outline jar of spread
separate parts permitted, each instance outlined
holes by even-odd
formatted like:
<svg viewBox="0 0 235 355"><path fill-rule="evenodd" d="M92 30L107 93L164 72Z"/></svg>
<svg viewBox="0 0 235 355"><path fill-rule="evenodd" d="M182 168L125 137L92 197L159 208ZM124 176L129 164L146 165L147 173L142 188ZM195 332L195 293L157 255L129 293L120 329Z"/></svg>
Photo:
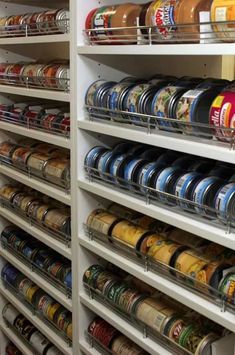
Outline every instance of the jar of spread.
<svg viewBox="0 0 235 355"><path fill-rule="evenodd" d="M177 35L180 41L180 38L184 39L188 37L188 42L193 42L198 41L199 37L200 29L199 25L189 26L181 26L179 25L192 24L200 24L200 13L205 11L209 12L211 8L212 0L190 0L192 1L184 0L179 0L176 13L175 11L175 22L177 25L178 31Z"/></svg>
<svg viewBox="0 0 235 355"><path fill-rule="evenodd" d="M213 0L211 8L211 21L214 22L220 22L235 21L235 4L233 0ZM235 25L233 24L228 24L224 23L226 24L213 24L213 28L217 37L225 41L233 41L234 43L234 35Z"/></svg>

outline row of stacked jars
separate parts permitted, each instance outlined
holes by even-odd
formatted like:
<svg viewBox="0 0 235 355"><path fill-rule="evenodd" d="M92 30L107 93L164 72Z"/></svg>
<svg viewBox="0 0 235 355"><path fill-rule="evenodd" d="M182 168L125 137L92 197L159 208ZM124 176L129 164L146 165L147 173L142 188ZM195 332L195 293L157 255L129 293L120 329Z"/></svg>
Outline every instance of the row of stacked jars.
<svg viewBox="0 0 235 355"><path fill-rule="evenodd" d="M55 103L51 104L47 103L27 102L20 102L22 103L6 104L0 104L0 121L3 120L13 124L17 124L25 126L28 128L32 128L47 131L51 131L52 133L56 133L63 134L67 135L70 130L70 115L68 106L63 104Z"/></svg>
<svg viewBox="0 0 235 355"><path fill-rule="evenodd" d="M72 339L72 315L70 311L69 311L51 297L28 278L18 270L9 263L8 263L2 268L1 275L4 282L9 286L26 301L44 318L49 321L57 328L63 332L70 339Z"/></svg>
<svg viewBox="0 0 235 355"><path fill-rule="evenodd" d="M132 193L145 195L148 191L151 197L157 201L172 206L177 206L186 211L192 213L196 213L207 218L220 220L221 223L229 223L234 226L235 172L233 165L213 160L197 157L191 155L135 143L128 141L118 143L118 144L111 148L106 146L96 146L87 153L84 160L85 169L88 175L92 175L93 177L128 190Z"/></svg>
<svg viewBox="0 0 235 355"><path fill-rule="evenodd" d="M225 23L220 24L215 22L219 22L234 21L235 3L231 0L193 0L189 1L185 0L156 0L142 4L128 3L113 5L107 5L93 9L88 13L85 23L85 28L88 32L90 41L96 44L123 44L136 43L142 33L143 38L147 38L151 35L152 41L168 42L192 42L199 41L200 37L200 22L212 22L212 26L203 30L202 34L204 39L212 40L235 41L233 25ZM140 28L140 34L134 27L138 25L144 28Z"/></svg>
<svg viewBox="0 0 235 355"><path fill-rule="evenodd" d="M45 228L50 232L56 233L56 235L61 236L66 239L70 239L71 231L71 227L70 208L67 206L47 196L42 194L35 190L28 187L28 186L17 184L13 185L7 184L0 188L0 197L3 203L5 203L11 207L16 214L20 213L27 218L35 221L39 224Z"/></svg>
<svg viewBox="0 0 235 355"><path fill-rule="evenodd" d="M109 265L108 268L96 264L91 266L84 272L83 279L84 285L94 293L99 294L109 306L111 305L125 316L131 317L132 321L135 322L141 326L145 325L154 332L159 333L169 338L178 346L179 345L187 350L192 354L200 354L209 350L212 343L222 337L229 332L225 329L188 308L148 285L118 269L116 266Z"/></svg>
<svg viewBox="0 0 235 355"><path fill-rule="evenodd" d="M40 35L62 33L67 33L69 28L69 11L66 9L53 9L39 12L22 14L18 15L5 16L0 18L0 37L20 36L25 35Z"/></svg>
<svg viewBox="0 0 235 355"><path fill-rule="evenodd" d="M50 144L26 139L22 139L19 143L12 143L7 141L0 143L0 161L4 162L20 169L28 172L33 175L35 175L64 187L69 188L70 182L70 155L69 151Z"/></svg>
<svg viewBox="0 0 235 355"><path fill-rule="evenodd" d="M94 211L88 216L86 224L89 229L94 233L101 233L102 240L107 243L111 242L111 245L119 244L123 247L136 252L136 256L148 257L150 261L156 261L161 271L163 265L166 265L165 272L169 273L169 267L177 271L170 274L186 283L189 286L194 287L199 291L222 298L228 302L235 304L235 290L234 286L235 274L231 269L235 264L235 252L225 247L198 237L192 234L131 210L123 206L113 204L106 210L99 209ZM190 279L186 279L189 275Z"/></svg>
<svg viewBox="0 0 235 355"><path fill-rule="evenodd" d="M9 342L6 347L5 351L5 355L23 355L21 351L11 342Z"/></svg>
<svg viewBox="0 0 235 355"><path fill-rule="evenodd" d="M62 355L58 348L55 347L36 327L22 314L13 306L9 303L5 305L2 311L2 315L6 322L11 326L28 342L29 342L33 350L39 355ZM9 351L7 354L12 355ZM12 354L16 355L18 352Z"/></svg>
<svg viewBox="0 0 235 355"><path fill-rule="evenodd" d="M149 354L124 335L118 331L115 327L112 326L100 317L95 317L91 322L88 327L88 333L100 343L104 348L109 350L114 355L147 355Z"/></svg>
<svg viewBox="0 0 235 355"><path fill-rule="evenodd" d="M59 283L60 283L70 290L72 289L71 263L65 258L60 255L53 250L37 240L32 236L14 225L9 226L5 227L1 234L1 240L3 247L7 247L13 249L19 256L23 256L23 258L27 259L30 263L46 273L53 279Z"/></svg>
<svg viewBox="0 0 235 355"><path fill-rule="evenodd" d="M8 63L0 63L0 84L23 86L37 87L51 89L55 89L65 91L69 90L69 81L70 75L68 61L64 61L53 61L49 63L38 62L28 63L30 62Z"/></svg>
<svg viewBox="0 0 235 355"><path fill-rule="evenodd" d="M210 78L206 79L191 77L184 77L178 78L161 75L156 75L148 80L129 77L125 78L118 83L110 81L99 80L90 85L86 93L85 102L86 106L94 106L105 109L111 110L111 112L87 108L93 117L108 119L118 122L120 118L122 123L131 123L135 125L147 125L148 121L152 127L156 127L161 130L200 136L210 138L214 136L221 141L230 142L234 136L234 132L227 130L229 128L234 129L235 96L234 83L226 80ZM134 113L156 116L156 119L152 118L149 122L149 116L134 115ZM126 111L127 113L117 113L112 111ZM128 116L128 112L133 114Z"/></svg>

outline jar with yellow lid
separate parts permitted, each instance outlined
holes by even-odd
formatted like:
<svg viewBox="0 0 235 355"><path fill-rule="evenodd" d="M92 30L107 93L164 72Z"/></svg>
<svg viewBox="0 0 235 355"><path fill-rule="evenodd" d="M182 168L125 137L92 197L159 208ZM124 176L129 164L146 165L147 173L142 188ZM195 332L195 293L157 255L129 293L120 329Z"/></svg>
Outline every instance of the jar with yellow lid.
<svg viewBox="0 0 235 355"><path fill-rule="evenodd" d="M211 21L213 22L234 21L235 21L235 4L234 0L213 0L213 2L211 8ZM234 41L235 39L234 31L235 29L235 24L225 24L227 23L223 24L213 25L213 28L217 37L225 41Z"/></svg>

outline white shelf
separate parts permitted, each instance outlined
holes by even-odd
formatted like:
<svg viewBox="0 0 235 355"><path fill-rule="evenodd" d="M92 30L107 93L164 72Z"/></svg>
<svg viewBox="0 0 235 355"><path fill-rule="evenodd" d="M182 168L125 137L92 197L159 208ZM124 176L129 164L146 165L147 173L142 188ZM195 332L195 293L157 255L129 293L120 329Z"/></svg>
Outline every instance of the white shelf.
<svg viewBox="0 0 235 355"><path fill-rule="evenodd" d="M145 129L139 130L141 129L130 128L124 125L123 126L119 126L112 124L108 124L92 121L87 121L83 120L78 122L78 127L87 130L120 138L148 144L155 146L174 150L199 156L231 163L234 163L235 159L235 150L230 149L230 145L222 143L212 140L208 140L208 144L204 138L204 140L199 138L197 140L195 137L161 131L155 131L158 133L147 133Z"/></svg>
<svg viewBox="0 0 235 355"><path fill-rule="evenodd" d="M112 263L141 280L164 293L192 309L200 313L210 319L222 325L233 332L235 332L235 314L228 311L222 312L220 307L187 289L172 282L162 276L156 274L151 271L145 272L143 266L142 266L115 252L93 240L94 241L90 241L84 236L80 238L80 243L82 246Z"/></svg>
<svg viewBox="0 0 235 355"><path fill-rule="evenodd" d="M22 87L6 85L0 85L0 92L10 94L19 95L44 99L60 101L65 102L70 102L70 94L65 92L59 91L48 90L40 89L35 89Z"/></svg>
<svg viewBox="0 0 235 355"><path fill-rule="evenodd" d="M40 319L35 315L20 301L8 290L7 290L1 282L0 291L3 296L16 308L27 318L28 318L33 325L40 331L55 345L66 355L72 355L72 350L61 337L61 336L58 335Z"/></svg>
<svg viewBox="0 0 235 355"><path fill-rule="evenodd" d="M77 49L78 54L93 55L101 54L108 55L173 55L194 55L198 56L205 55L234 55L235 51L235 44L227 43L221 43L217 44L171 44L137 45L85 45L79 45Z"/></svg>
<svg viewBox="0 0 235 355"><path fill-rule="evenodd" d="M15 214L9 210L5 208L0 206L0 215L5 218L10 222L13 223L24 230L25 231L33 236L37 239L67 258L71 260L71 249L62 243L38 228L34 225L32 225L28 222L19 216Z"/></svg>
<svg viewBox="0 0 235 355"><path fill-rule="evenodd" d="M128 322L123 319L117 315L109 309L94 299L90 299L89 296L84 293L80 293L80 299L81 303L97 314L132 340L138 345L144 349L152 355L171 355L172 353L167 350L163 347L152 340L148 338L144 338L142 333Z"/></svg>
<svg viewBox="0 0 235 355"><path fill-rule="evenodd" d="M3 130L21 135L45 142L49 142L52 144L65 148L70 149L70 139L62 136L56 135L55 135L41 131L25 127L20 126L15 124L11 124L0 120L0 129Z"/></svg>
<svg viewBox="0 0 235 355"><path fill-rule="evenodd" d="M222 224L210 224L207 219L203 219L194 214L187 213L175 208L169 208L162 206L158 206L146 204L146 202L137 197L133 196L121 191L113 189L110 184L110 187L102 185L96 182L89 182L86 178L78 180L78 186L87 191L110 200L157 219L194 234L232 249L235 250L235 233L227 234Z"/></svg>
<svg viewBox="0 0 235 355"><path fill-rule="evenodd" d="M70 35L68 34L55 34L53 35L46 35L32 36L12 37L0 38L0 46L5 45L20 44L18 45L28 44L47 43L65 43L70 41Z"/></svg>
<svg viewBox="0 0 235 355"><path fill-rule="evenodd" d="M54 186L51 184L36 177L30 177L26 174L5 165L0 163L0 173L10 177L15 180L39 191L42 193L47 195L67 205L71 205L71 198L70 194L68 194L63 190L58 187L58 189L54 184Z"/></svg>
<svg viewBox="0 0 235 355"><path fill-rule="evenodd" d="M6 250L2 248L2 245L0 248L0 255L9 262L20 271L34 282L46 292L50 295L70 311L72 311L72 300L66 297L64 293L57 289L48 281L41 276L40 276L35 272L19 261L16 257Z"/></svg>
<svg viewBox="0 0 235 355"><path fill-rule="evenodd" d="M102 355L101 353L94 348L89 345L85 340L83 340L79 342L80 349L81 349L84 354L89 355Z"/></svg>
<svg viewBox="0 0 235 355"><path fill-rule="evenodd" d="M17 336L16 332L15 332L5 324L4 323L0 323L0 328L4 334L8 337L23 354L31 355L35 355L34 352L32 352L31 348Z"/></svg>

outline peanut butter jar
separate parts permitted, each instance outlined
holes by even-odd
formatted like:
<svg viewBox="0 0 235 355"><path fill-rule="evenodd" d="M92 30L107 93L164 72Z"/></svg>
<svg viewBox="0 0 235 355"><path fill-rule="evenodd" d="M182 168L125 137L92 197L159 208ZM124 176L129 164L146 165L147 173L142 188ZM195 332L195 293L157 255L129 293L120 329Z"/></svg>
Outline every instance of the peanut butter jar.
<svg viewBox="0 0 235 355"><path fill-rule="evenodd" d="M235 21L235 4L234 0L213 0L211 8L211 20L212 22ZM235 28L235 24L219 24L217 25L213 25L213 28L217 37L225 41L234 41L235 39L235 33L234 35Z"/></svg>
<svg viewBox="0 0 235 355"><path fill-rule="evenodd" d="M186 33L188 38L188 42L193 42L199 40L200 27L196 25L192 26L186 26L180 27L180 25L189 24L198 24L200 20L199 17L200 12L205 11L210 11L212 2L212 0L179 0L177 8L175 12L175 22L177 26L178 30L178 37L183 39Z"/></svg>

